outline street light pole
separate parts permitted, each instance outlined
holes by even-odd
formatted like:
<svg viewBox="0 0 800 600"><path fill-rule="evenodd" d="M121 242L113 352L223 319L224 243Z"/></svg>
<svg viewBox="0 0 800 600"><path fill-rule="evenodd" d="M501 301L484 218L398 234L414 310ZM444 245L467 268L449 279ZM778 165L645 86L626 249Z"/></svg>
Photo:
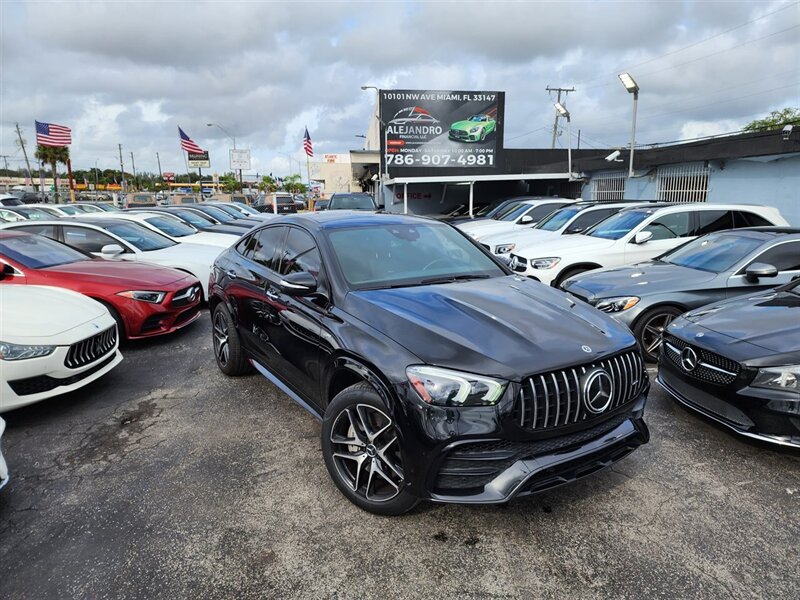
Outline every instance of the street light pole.
<svg viewBox="0 0 800 600"><path fill-rule="evenodd" d="M99 160L100 159L96 159L94 163L95 186L95 198L96 200L99 191L98 176L98 169L97 164Z"/></svg>
<svg viewBox="0 0 800 600"><path fill-rule="evenodd" d="M633 105L632 126L632 130L630 148L629 171L628 177L632 178L634 174L633 166L634 156L637 111L638 101L638 97L640 89L637 83L629 73L625 72L620 74L618 76L626 90L633 95Z"/></svg>
<svg viewBox="0 0 800 600"><path fill-rule="evenodd" d="M360 90L365 91L372 88L376 93L376 112L375 117L383 131L383 145L380 144L378 171L378 184L375 188L375 199L376 205L380 206L384 204L378 201L379 193L382 201L383 193L382 186L384 169L383 164L385 160L388 148L387 142L388 136L386 125L380 117L380 94L381 90L376 86L362 85ZM388 176L388 162L385 169Z"/></svg>
<svg viewBox="0 0 800 600"><path fill-rule="evenodd" d="M573 179L572 159L571 152L571 116L568 110L559 101L554 105L558 114L566 119L568 124L568 168L569 174L568 181L572 181Z"/></svg>

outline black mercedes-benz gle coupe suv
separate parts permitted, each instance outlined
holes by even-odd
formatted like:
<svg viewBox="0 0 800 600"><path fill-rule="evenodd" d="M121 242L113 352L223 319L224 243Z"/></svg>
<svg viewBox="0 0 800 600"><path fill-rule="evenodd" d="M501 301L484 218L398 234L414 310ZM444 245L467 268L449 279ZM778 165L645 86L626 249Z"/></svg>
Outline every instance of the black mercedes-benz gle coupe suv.
<svg viewBox="0 0 800 600"><path fill-rule="evenodd" d="M640 351L629 330L604 314L552 288L512 274L505 265L452 226L435 220L409 216L328 211L316 214L281 217L250 232L216 260L211 277L210 298L214 350L219 369L231 376L255 369L322 421L322 448L328 472L342 493L362 509L393 516L411 509L420 499L460 503L497 503L557 486L607 467L650 439L642 414L650 385Z"/></svg>

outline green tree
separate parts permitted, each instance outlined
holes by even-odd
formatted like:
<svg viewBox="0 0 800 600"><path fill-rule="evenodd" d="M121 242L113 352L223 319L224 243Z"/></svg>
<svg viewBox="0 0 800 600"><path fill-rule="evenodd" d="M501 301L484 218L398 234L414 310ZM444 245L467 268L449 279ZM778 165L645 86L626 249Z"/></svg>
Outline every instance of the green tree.
<svg viewBox="0 0 800 600"><path fill-rule="evenodd" d="M277 183L273 177L269 176L263 176L261 181L258 185L259 190L271 193L276 191L280 188Z"/></svg>
<svg viewBox="0 0 800 600"><path fill-rule="evenodd" d="M221 186L224 193L230 194L235 192L240 189L240 185L235 176L228 174L221 176L219 180Z"/></svg>
<svg viewBox="0 0 800 600"><path fill-rule="evenodd" d="M283 183L283 187L285 191L292 193L306 193L307 187L301 180L301 176L298 174L293 174L284 178Z"/></svg>
<svg viewBox="0 0 800 600"><path fill-rule="evenodd" d="M762 119L757 119L747 124L742 130L750 132L778 130L782 129L785 125L792 124L796 124L800 123L800 108L787 107L781 110L772 111L768 116Z"/></svg>
<svg viewBox="0 0 800 600"><path fill-rule="evenodd" d="M57 174L56 168L58 163L66 165L69 158L69 147L56 147L38 145L34 157L42 163L50 165L54 182L55 194L55 201L59 201L58 189L55 185Z"/></svg>

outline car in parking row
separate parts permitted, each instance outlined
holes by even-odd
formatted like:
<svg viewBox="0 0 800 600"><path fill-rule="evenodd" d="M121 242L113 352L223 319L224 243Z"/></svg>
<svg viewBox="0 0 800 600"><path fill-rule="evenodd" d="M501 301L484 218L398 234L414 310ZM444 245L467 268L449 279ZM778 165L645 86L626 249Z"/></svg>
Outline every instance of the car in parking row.
<svg viewBox="0 0 800 600"><path fill-rule="evenodd" d="M488 236L531 228L552 212L576 201L570 199L547 197L540 197L521 201L516 204L511 204L492 218L480 221L470 221L455 225L477 241L481 241Z"/></svg>
<svg viewBox="0 0 800 600"><path fill-rule="evenodd" d="M789 226L776 208L756 205L732 205L697 203L686 204L654 203L649 205L626 208L600 222L584 233L561 237L545 242L537 242L525 247L516 247L510 256L510 266L514 272L557 287L569 278L587 271L636 263L654 258L701 235L728 229L758 226Z"/></svg>

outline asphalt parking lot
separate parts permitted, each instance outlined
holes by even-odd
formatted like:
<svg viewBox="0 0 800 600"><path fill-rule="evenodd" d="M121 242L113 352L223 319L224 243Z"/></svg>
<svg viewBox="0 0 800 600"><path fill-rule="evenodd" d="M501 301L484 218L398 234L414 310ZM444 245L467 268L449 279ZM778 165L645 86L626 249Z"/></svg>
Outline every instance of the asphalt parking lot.
<svg viewBox="0 0 800 600"><path fill-rule="evenodd" d="M798 588L798 543L800 539L800 457L744 442L682 410L653 387L648 408L651 442L613 468L571 485L501 507L421 505L406 517L384 519L361 511L342 497L329 478L321 456L318 423L259 375L229 380L217 370L210 348L210 322L207 316L173 337L124 346L125 361L109 375L79 392L3 415L9 424L3 447L14 478L0 494L0 598L461 598L602 597L625 598L767 598L796 596Z"/></svg>

